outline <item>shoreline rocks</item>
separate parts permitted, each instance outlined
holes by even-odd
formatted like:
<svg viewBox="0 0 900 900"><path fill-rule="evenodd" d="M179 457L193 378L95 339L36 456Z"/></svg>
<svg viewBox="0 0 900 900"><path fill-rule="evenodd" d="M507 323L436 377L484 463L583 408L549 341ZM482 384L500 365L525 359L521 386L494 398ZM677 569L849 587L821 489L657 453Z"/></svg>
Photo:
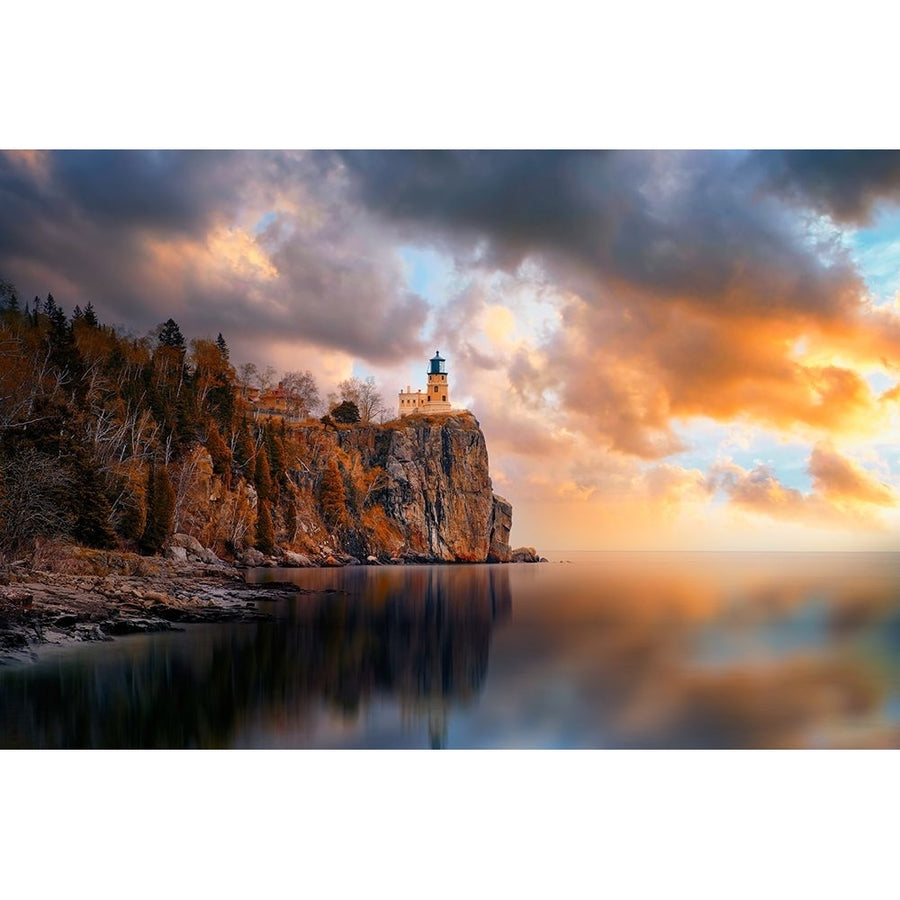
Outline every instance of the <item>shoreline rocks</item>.
<svg viewBox="0 0 900 900"><path fill-rule="evenodd" d="M43 648L89 642L109 641L120 635L176 630L183 623L250 622L268 618L270 613L258 607L259 602L283 599L307 591L289 583L247 584L242 572L229 565L176 565L171 559L151 558L158 562L157 570L136 574L107 573L102 575L68 574L11 567L0 585L0 665L34 662ZM129 560L121 560L119 569L129 569Z"/></svg>
<svg viewBox="0 0 900 900"><path fill-rule="evenodd" d="M221 560L190 535L178 534L172 538L163 556L143 557L127 552L92 550L71 545L60 546L52 564L54 571L25 568L23 560L0 572L0 665L34 661L42 647L96 641L108 641L119 635L172 630L182 623L257 621L269 615L257 607L258 602L282 599L307 590L288 583L246 583L244 571L255 567L334 568L349 566L435 565L463 561L443 560L409 549L393 556L369 554L361 560L327 546L319 559L285 549L276 558L252 549L244 552L237 566ZM487 562L547 562L531 547L519 547L507 554L501 552ZM502 519L502 498L495 498L495 522L499 505Z"/></svg>

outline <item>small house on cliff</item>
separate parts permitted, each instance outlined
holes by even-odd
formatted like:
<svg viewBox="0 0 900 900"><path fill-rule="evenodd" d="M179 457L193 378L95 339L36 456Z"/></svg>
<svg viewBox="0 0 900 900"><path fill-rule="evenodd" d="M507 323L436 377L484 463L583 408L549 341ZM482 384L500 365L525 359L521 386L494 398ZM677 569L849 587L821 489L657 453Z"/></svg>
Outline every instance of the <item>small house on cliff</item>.
<svg viewBox="0 0 900 900"><path fill-rule="evenodd" d="M446 370L446 361L436 349L435 356L431 359L427 373L427 386L425 391L419 390L413 392L408 385L406 391L399 391L399 415L404 416L414 412L441 413L450 413L452 409L449 399L448 374Z"/></svg>

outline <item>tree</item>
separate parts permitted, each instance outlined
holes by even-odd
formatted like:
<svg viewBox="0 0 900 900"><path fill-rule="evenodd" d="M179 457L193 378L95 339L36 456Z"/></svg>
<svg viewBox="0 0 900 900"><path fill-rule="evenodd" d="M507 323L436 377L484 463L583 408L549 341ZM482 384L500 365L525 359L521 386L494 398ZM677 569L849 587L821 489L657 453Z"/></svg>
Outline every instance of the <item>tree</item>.
<svg viewBox="0 0 900 900"><path fill-rule="evenodd" d="M258 371L257 366L252 363L245 363L239 366L237 371L238 375L238 382L243 392L246 393L257 384Z"/></svg>
<svg viewBox="0 0 900 900"><path fill-rule="evenodd" d="M218 344L209 340L199 339L191 341L191 361L193 368L193 376L194 388L200 408L209 411L226 434L232 428L235 409L234 386L235 373Z"/></svg>
<svg viewBox="0 0 900 900"><path fill-rule="evenodd" d="M344 380L338 384L338 399L351 402L356 405L360 416L360 421L364 424L368 424L383 417L387 410L382 397L378 390L373 376L369 376L365 380L354 377Z"/></svg>
<svg viewBox="0 0 900 900"><path fill-rule="evenodd" d="M290 544L296 540L297 533L299 525L298 521L296 505L290 498L284 507L284 518L285 528L287 535L287 543Z"/></svg>
<svg viewBox="0 0 900 900"><path fill-rule="evenodd" d="M318 387L310 371L307 370L303 372L295 371L285 373L282 379L282 388L286 396L289 414L297 418L305 418L316 412L321 405Z"/></svg>
<svg viewBox="0 0 900 900"><path fill-rule="evenodd" d="M226 363L229 359L229 349L221 332L219 332L215 343Z"/></svg>
<svg viewBox="0 0 900 900"><path fill-rule="evenodd" d="M67 502L73 513L72 536L81 543L98 548L110 548L115 546L115 534L111 526L112 510L109 500L105 493L101 473L97 468L94 461L83 447L78 447L72 455L70 480Z"/></svg>
<svg viewBox="0 0 900 900"><path fill-rule="evenodd" d="M206 446L212 461L214 474L218 475L223 478L226 487L230 486L231 478L231 465L233 458L233 454L223 439L214 421L208 422Z"/></svg>
<svg viewBox="0 0 900 900"><path fill-rule="evenodd" d="M260 499L258 504L256 528L256 548L265 554L270 554L274 551L275 539L274 529L268 501Z"/></svg>
<svg viewBox="0 0 900 900"><path fill-rule="evenodd" d="M249 425L245 418L238 428L233 437L232 451L235 465L242 471L246 473L248 478L252 477L254 471L253 464L255 451Z"/></svg>
<svg viewBox="0 0 900 900"><path fill-rule="evenodd" d="M19 312L19 301L15 285L0 278L0 308L13 312Z"/></svg>
<svg viewBox="0 0 900 900"><path fill-rule="evenodd" d="M272 423L268 423L264 429L264 447L269 460L270 471L273 482L276 486L285 480L287 464L283 437Z"/></svg>
<svg viewBox="0 0 900 900"><path fill-rule="evenodd" d="M158 345L161 347L169 347L180 351L183 353L186 349L185 339L177 323L170 317L166 322L158 326Z"/></svg>
<svg viewBox="0 0 900 900"><path fill-rule="evenodd" d="M175 492L165 466L157 463L150 466L147 492L148 498L147 521L140 543L141 550L151 554L159 552L165 540L172 531L176 500Z"/></svg>
<svg viewBox="0 0 900 900"><path fill-rule="evenodd" d="M92 328L97 328L99 324L93 307L91 302L89 301L84 309L83 320L85 324Z"/></svg>
<svg viewBox="0 0 900 900"><path fill-rule="evenodd" d="M331 418L338 423L347 424L352 424L360 422L360 412L356 404L348 400L344 400L330 412Z"/></svg>
<svg viewBox="0 0 900 900"><path fill-rule="evenodd" d="M258 386L262 394L272 390L276 383L277 370L272 365L267 365L265 369L261 372L257 371L256 376Z"/></svg>
<svg viewBox="0 0 900 900"><path fill-rule="evenodd" d="M272 498L273 487L268 457L265 447L259 447L256 453L254 480L258 496L260 500L268 500Z"/></svg>
<svg viewBox="0 0 900 900"><path fill-rule="evenodd" d="M330 527L338 528L347 524L348 518L345 489L337 462L334 456L330 456L327 461L320 488L319 497L323 518Z"/></svg>
<svg viewBox="0 0 900 900"><path fill-rule="evenodd" d="M51 536L68 532L72 523L63 501L70 486L68 474L60 465L56 457L42 452L31 446L25 446L0 465L0 551L17 552L27 547L39 536Z"/></svg>

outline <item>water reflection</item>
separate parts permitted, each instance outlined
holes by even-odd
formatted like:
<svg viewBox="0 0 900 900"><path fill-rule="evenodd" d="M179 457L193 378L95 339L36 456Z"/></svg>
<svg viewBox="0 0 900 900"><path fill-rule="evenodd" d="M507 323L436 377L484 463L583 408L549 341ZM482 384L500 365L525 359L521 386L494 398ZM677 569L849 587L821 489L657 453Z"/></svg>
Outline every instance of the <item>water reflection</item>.
<svg viewBox="0 0 900 900"><path fill-rule="evenodd" d="M259 572L258 578L293 579L314 592L279 606L273 623L195 628L183 634L131 638L58 655L35 667L0 672L0 744L5 746L184 747L526 747L731 748L900 746L900 556L889 554L636 554L601 554L573 565L428 567Z"/></svg>
<svg viewBox="0 0 900 900"><path fill-rule="evenodd" d="M493 625L509 616L511 605L508 572L503 567L469 567L453 569L409 568L368 577L365 570L343 574L339 589L301 596L276 610L276 621L252 625L193 628L184 634L136 638L59 655L37 666L0 673L0 745L7 747L212 747L279 743L278 734L289 734L288 746L314 745L319 732L358 721L365 708L380 696L394 697L406 726L407 738L426 727L430 746L446 745L449 709L468 705L485 683ZM330 581L312 572L307 585Z"/></svg>

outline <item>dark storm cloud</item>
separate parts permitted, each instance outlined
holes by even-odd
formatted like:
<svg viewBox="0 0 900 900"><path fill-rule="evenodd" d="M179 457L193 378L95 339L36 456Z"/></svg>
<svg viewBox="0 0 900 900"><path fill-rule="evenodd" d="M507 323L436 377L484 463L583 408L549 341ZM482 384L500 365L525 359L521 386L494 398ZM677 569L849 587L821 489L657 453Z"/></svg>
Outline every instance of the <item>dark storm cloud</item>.
<svg viewBox="0 0 900 900"><path fill-rule="evenodd" d="M847 290L857 283L849 261L833 254L827 261L812 251L791 210L760 191L760 176L742 154L718 152L458 152L381 153L351 152L342 155L363 203L390 218L411 224L411 234L425 225L446 236L486 242L487 261L511 270L527 255L538 257L557 274L576 265L583 279L598 281L608 289L630 289L660 300L677 299L739 313L752 303L753 309L833 312L845 304ZM580 283L582 296L590 301L591 293Z"/></svg>
<svg viewBox="0 0 900 900"><path fill-rule="evenodd" d="M236 182L228 177L231 162L235 161L236 155L219 152L161 151L98 151L62 153L54 156L54 182L61 195L80 210L88 219L114 224L180 232L195 232L205 225L213 211L233 209Z"/></svg>
<svg viewBox="0 0 900 900"><path fill-rule="evenodd" d="M879 201L900 201L900 152L888 150L793 150L762 152L755 154L751 164L763 171L768 189L822 213L826 213L838 221L863 224L870 221L872 213Z"/></svg>
<svg viewBox="0 0 900 900"><path fill-rule="evenodd" d="M204 335L221 330L262 362L265 342L303 340L379 362L416 350L428 307L407 289L392 249L384 240L384 229L342 201L343 181L328 155L272 152L81 151L46 154L0 154L0 272L17 284L24 297L52 291L65 308L92 301L104 319L143 330L172 315L189 335Z"/></svg>
<svg viewBox="0 0 900 900"><path fill-rule="evenodd" d="M95 225L161 230L176 234L200 232L216 211L232 212L237 200L239 182L232 169L242 154L223 152L176 151L69 151L47 154L33 170L34 178L24 177L22 161L15 155L0 155L0 191L7 205L0 220L0 234L4 239L27 238L28 230L49 216Z"/></svg>

